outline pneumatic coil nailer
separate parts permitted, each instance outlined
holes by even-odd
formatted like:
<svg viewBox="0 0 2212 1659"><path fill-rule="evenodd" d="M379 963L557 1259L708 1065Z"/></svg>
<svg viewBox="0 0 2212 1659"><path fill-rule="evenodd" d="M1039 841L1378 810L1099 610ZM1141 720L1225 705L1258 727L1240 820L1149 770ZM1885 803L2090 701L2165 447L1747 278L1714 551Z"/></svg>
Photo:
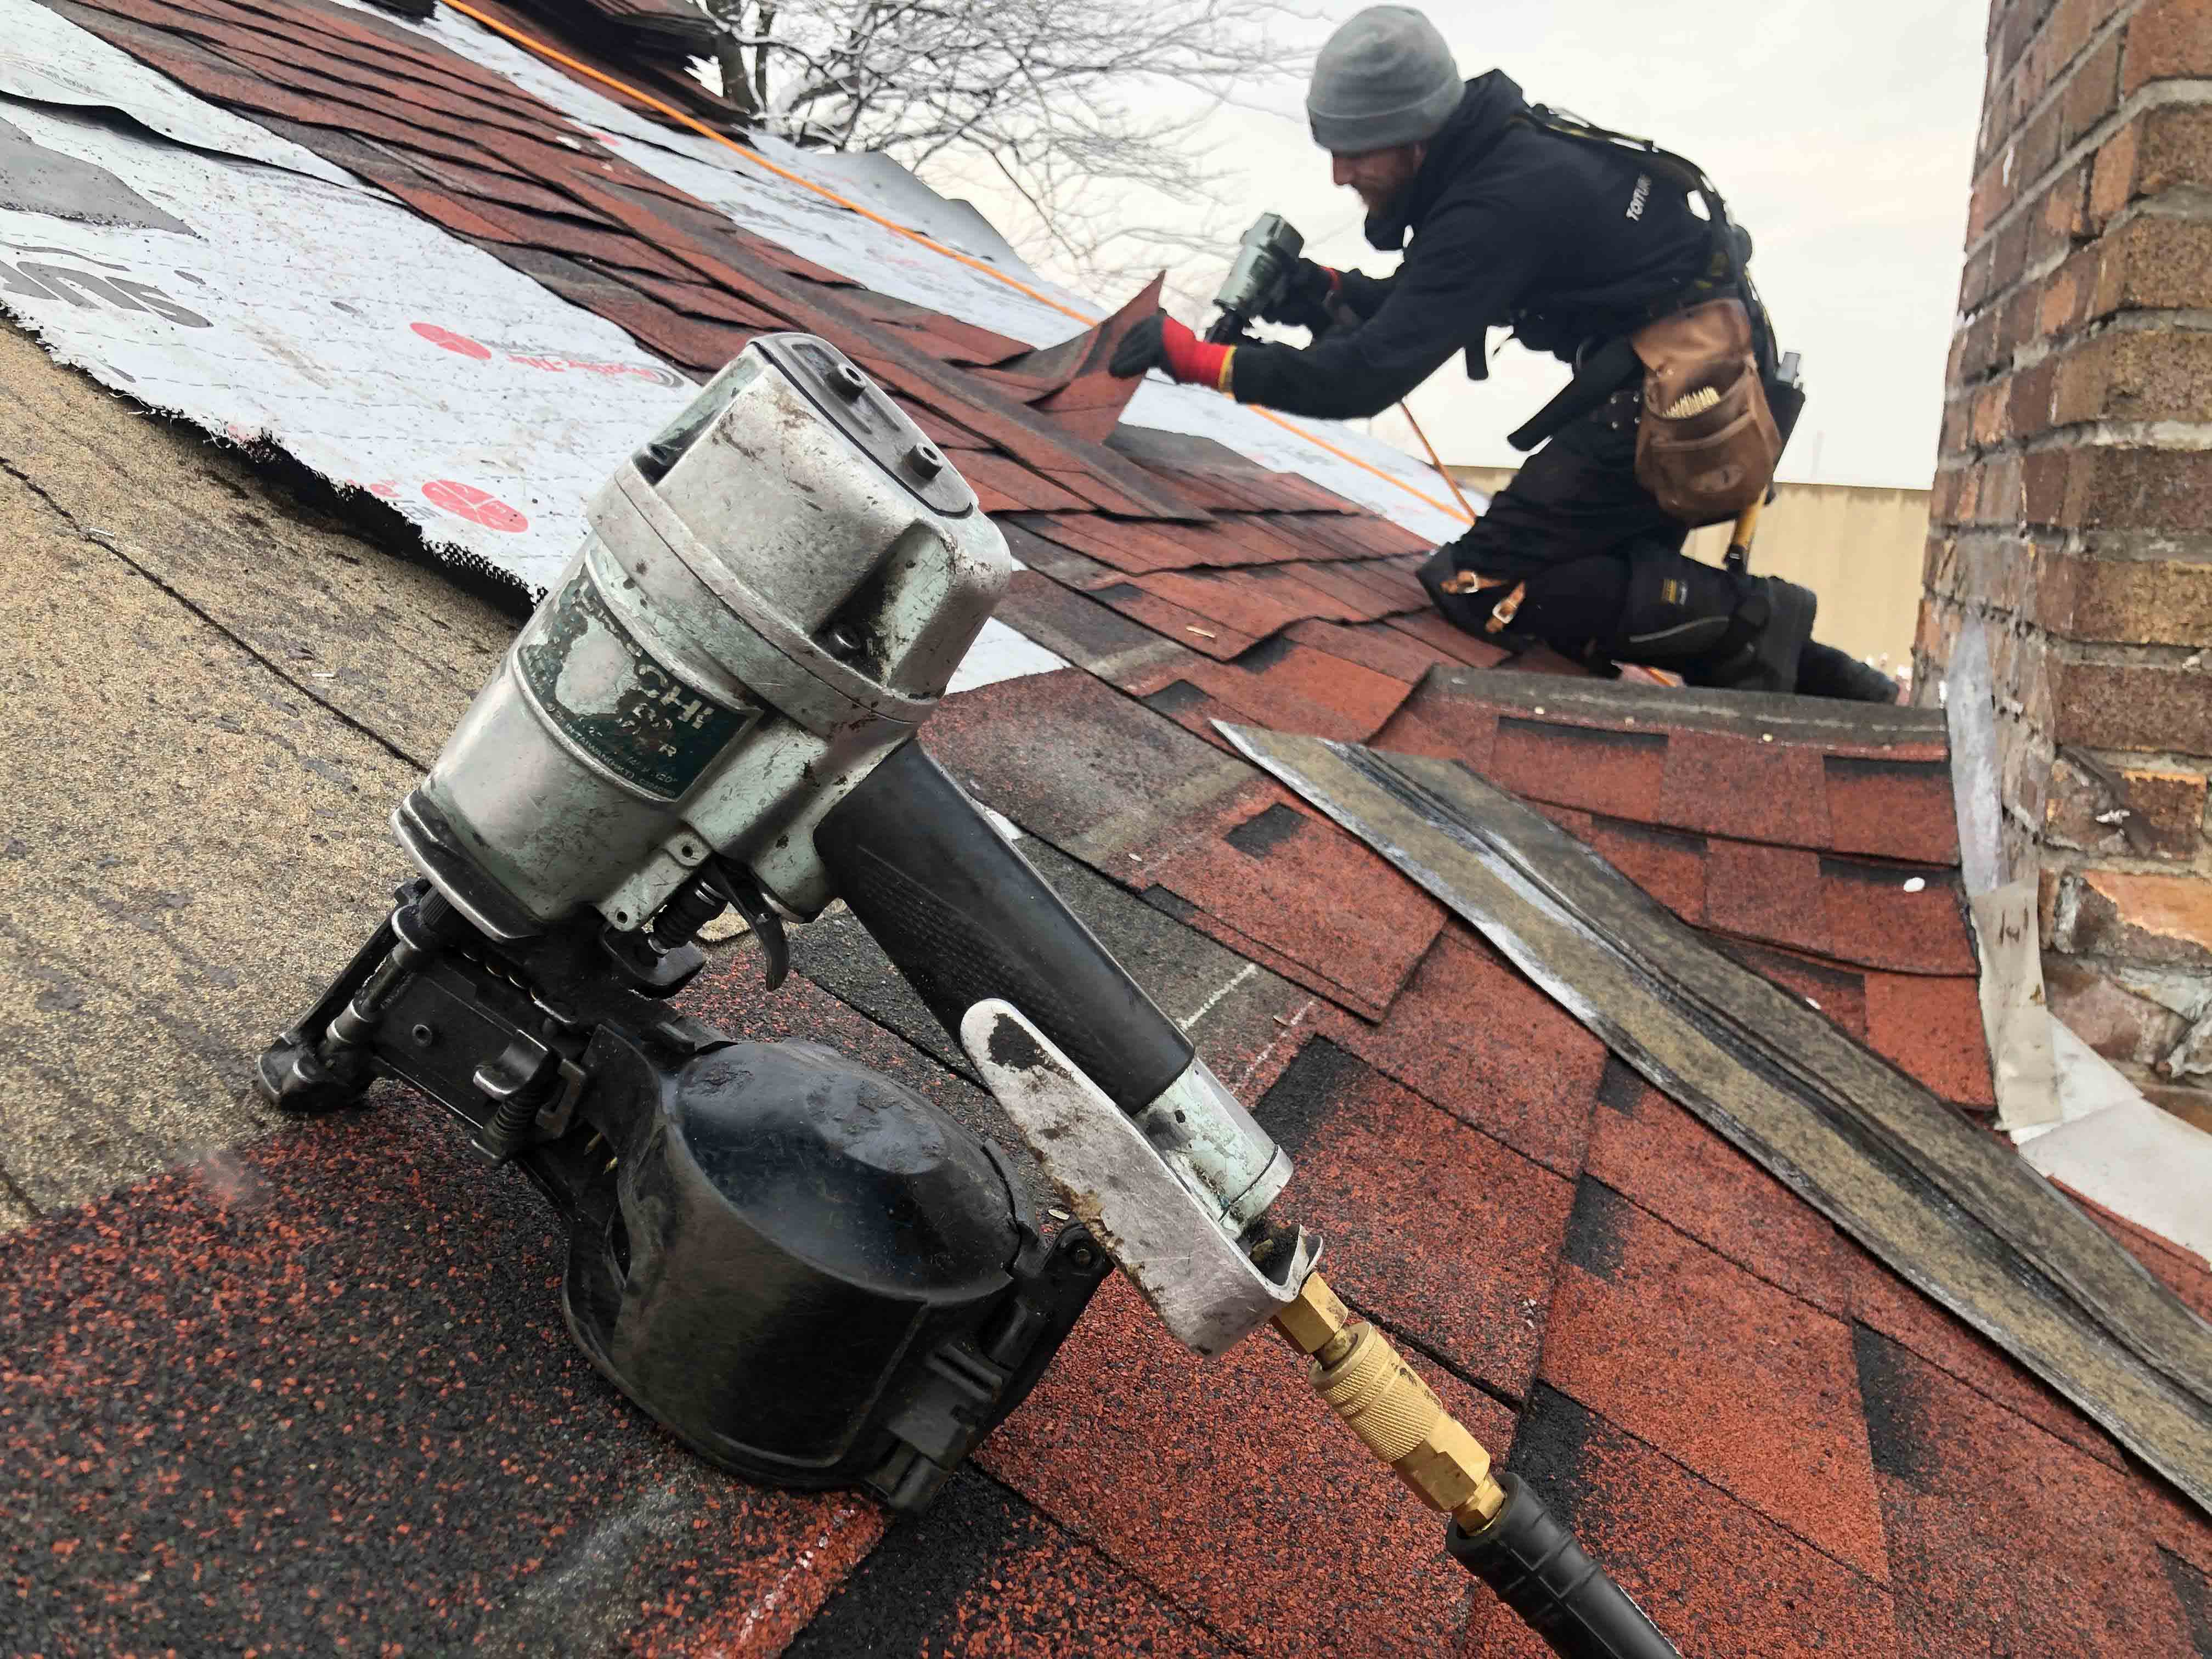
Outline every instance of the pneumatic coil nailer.
<svg viewBox="0 0 2212 1659"><path fill-rule="evenodd" d="M1118 1265L1186 1346L1218 1356L1265 1324L1308 1356L1316 1389L1426 1504L1451 1516L1449 1546L1565 1656L1656 1659L1674 1650L1523 1486L1505 1476L1370 1324L1354 1319L1316 1269L1321 1241L1272 1215L1291 1164L1127 974L915 738L1012 575L1005 544L957 471L889 397L826 342L788 333L756 340L615 474L589 505L590 532L392 823L417 872L349 966L260 1060L262 1088L282 1108L314 1113L354 1103L377 1076L403 1079L442 1106L489 1162L515 1164L550 1200L568 1233L562 1308L575 1340L629 1398L708 1459L778 1485L865 1486L896 1510L919 1507L1036 1380L1105 1273ZM847 905L962 1046L1077 1219L1048 1240L1034 1225L1008 1154L903 1086L816 1043L735 1042L671 1006L704 964L700 930L733 907L751 926L771 984L787 970L786 933L836 900Z"/></svg>

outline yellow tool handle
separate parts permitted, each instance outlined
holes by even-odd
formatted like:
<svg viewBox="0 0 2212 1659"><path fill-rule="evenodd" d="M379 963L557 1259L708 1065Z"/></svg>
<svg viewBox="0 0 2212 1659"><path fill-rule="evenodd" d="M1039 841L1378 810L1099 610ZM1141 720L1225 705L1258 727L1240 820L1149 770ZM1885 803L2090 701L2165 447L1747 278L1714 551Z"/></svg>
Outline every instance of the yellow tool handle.
<svg viewBox="0 0 2212 1659"><path fill-rule="evenodd" d="M1724 559L1725 567L1731 571L1741 572L1747 569L1749 550L1765 503L1763 495L1754 501L1740 514L1735 524Z"/></svg>

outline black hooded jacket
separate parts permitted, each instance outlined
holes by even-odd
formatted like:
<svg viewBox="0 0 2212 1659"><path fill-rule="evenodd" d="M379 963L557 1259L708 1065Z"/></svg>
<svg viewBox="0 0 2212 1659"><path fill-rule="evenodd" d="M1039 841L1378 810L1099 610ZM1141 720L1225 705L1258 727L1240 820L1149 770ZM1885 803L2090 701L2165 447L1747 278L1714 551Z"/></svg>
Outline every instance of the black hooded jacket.
<svg viewBox="0 0 2212 1659"><path fill-rule="evenodd" d="M1466 351L1470 378L1486 377L1486 331L1510 325L1527 344L1570 360L1583 340L1611 338L1648 321L1650 307L1680 292L1706 270L1715 246L1711 225L1691 210L1683 190L1640 167L1636 159L1515 121L1528 107L1518 85L1495 70L1473 80L1400 201L1368 219L1366 236L1378 249L1406 249L1401 269L1386 279L1346 273L1340 298L1363 323L1332 331L1306 349L1271 343L1240 344L1231 370L1237 398L1290 413L1327 418L1368 417L1388 409L1427 379L1455 352Z"/></svg>

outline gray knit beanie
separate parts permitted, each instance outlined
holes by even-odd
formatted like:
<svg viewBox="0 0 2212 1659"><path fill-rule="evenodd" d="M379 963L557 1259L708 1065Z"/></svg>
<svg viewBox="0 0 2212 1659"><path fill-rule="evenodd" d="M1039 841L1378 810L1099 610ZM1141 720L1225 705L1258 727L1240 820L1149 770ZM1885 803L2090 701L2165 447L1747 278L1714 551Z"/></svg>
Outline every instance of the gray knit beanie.
<svg viewBox="0 0 2212 1659"><path fill-rule="evenodd" d="M1438 31L1421 12L1407 6L1381 5L1361 11L1340 27L1325 43L1317 58L1306 105L1315 143L1334 155L1354 155L1426 140L1441 129L1456 108L1465 89L1450 50Z"/></svg>

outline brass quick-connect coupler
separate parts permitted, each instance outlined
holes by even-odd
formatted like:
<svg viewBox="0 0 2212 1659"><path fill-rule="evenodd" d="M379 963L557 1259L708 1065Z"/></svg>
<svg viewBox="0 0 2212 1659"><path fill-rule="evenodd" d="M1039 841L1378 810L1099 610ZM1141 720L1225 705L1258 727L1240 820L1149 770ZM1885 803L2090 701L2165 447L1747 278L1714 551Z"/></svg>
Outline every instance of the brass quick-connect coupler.
<svg viewBox="0 0 2212 1659"><path fill-rule="evenodd" d="M1273 1321L1284 1337L1310 1358L1310 1380L1316 1391L1379 1459L1390 1467L1429 1508L1454 1516L1469 1534L1485 1526L1504 1505L1504 1492L1492 1474L1490 1455L1372 1325L1355 1320L1318 1273L1309 1274L1298 1296Z"/></svg>

